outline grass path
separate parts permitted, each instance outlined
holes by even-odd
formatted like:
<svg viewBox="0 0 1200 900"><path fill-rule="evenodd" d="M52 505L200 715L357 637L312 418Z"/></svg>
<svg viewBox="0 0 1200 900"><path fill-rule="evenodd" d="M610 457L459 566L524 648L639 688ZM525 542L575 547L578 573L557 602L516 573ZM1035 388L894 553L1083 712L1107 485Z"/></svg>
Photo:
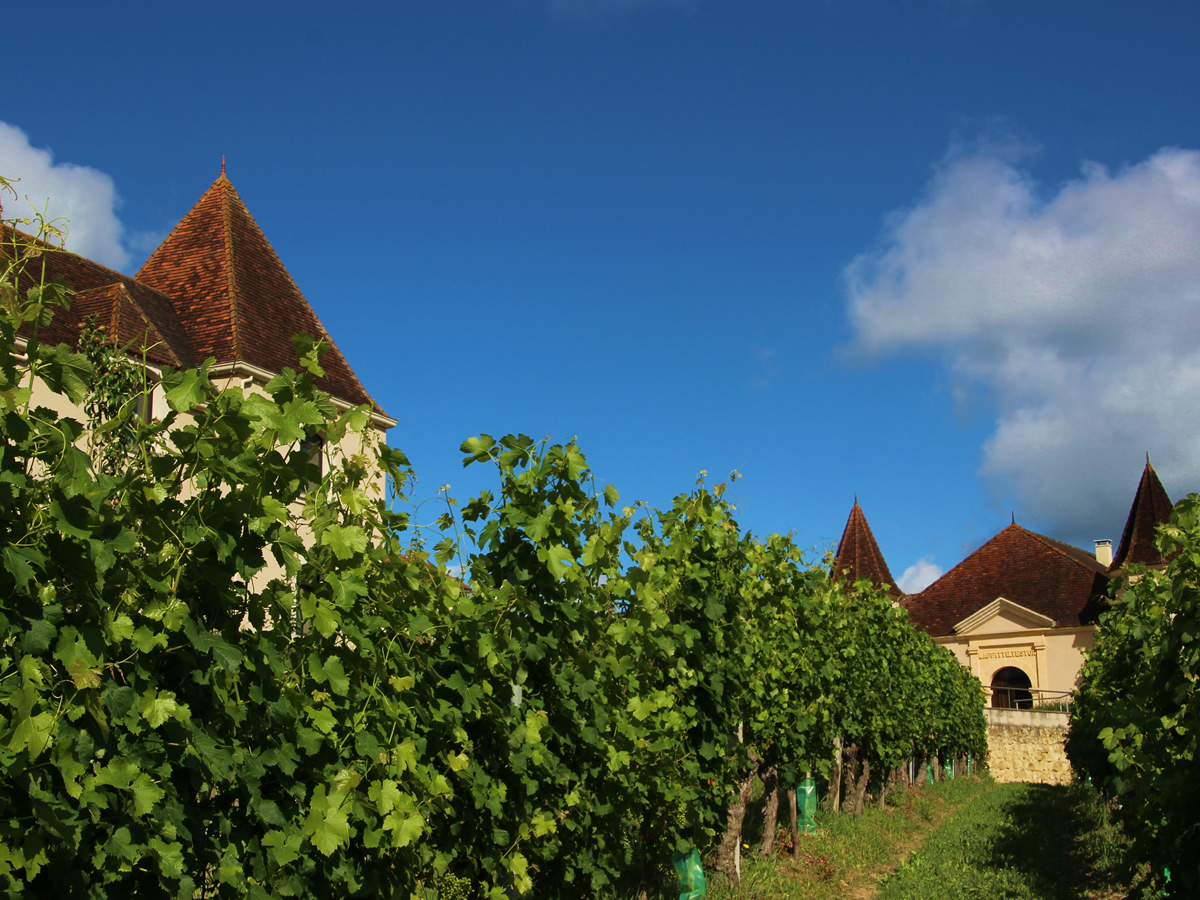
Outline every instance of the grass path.
<svg viewBox="0 0 1200 900"><path fill-rule="evenodd" d="M858 818L818 812L818 835L801 838L796 857L785 847L770 859L744 858L742 887L735 891L719 876L715 876L708 896L714 900L791 900L870 900L879 882L899 867L902 861L961 806L991 786L974 779L962 779L892 798L898 802L883 809L871 809Z"/></svg>
<svg viewBox="0 0 1200 900"><path fill-rule="evenodd" d="M795 858L786 848L770 859L744 859L742 887L735 891L718 875L710 881L710 900L959 900L964 897L1012 900L1113 900L1125 894L1112 886L1120 881L1114 874L1119 865L1119 838L1105 825L1102 809L1085 788L1022 784L997 785L972 779L960 779L899 797L899 804L855 818L818 814L819 835L802 838Z"/></svg>
<svg viewBox="0 0 1200 900"><path fill-rule="evenodd" d="M1094 830L1089 807L1077 789L1034 784L1009 784L995 787L973 798L939 826L919 850L913 852L895 874L884 882L878 900L929 900L933 898L1010 898L1014 900L1105 900L1122 895L1106 883L1103 860L1098 860L1088 837Z"/></svg>
<svg viewBox="0 0 1200 900"><path fill-rule="evenodd" d="M873 867L862 872L856 884L846 885L849 889L848 896L854 900L876 900L879 893L880 884L895 873L911 856L922 848L928 838L938 830L956 811L952 800L948 800L945 804L936 809L928 822L915 822L901 839L891 845L890 858ZM973 794L965 802L969 803L979 795Z"/></svg>

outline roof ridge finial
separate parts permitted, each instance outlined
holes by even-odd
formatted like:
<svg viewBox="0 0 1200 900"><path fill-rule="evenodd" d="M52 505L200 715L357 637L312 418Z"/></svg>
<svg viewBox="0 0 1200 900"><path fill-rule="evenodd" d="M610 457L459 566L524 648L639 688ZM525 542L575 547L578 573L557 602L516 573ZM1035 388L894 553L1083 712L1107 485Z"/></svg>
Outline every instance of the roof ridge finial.
<svg viewBox="0 0 1200 900"><path fill-rule="evenodd" d="M1015 510L1014 510L1012 511L1011 512L1011 522L1014 526L1015 524Z"/></svg>
<svg viewBox="0 0 1200 900"><path fill-rule="evenodd" d="M224 154L222 154L221 169L221 175L224 176L226 169L226 159Z"/></svg>
<svg viewBox="0 0 1200 900"><path fill-rule="evenodd" d="M1151 467L1151 463L1149 453L1147 449L1146 454L1146 463L1147 467Z"/></svg>

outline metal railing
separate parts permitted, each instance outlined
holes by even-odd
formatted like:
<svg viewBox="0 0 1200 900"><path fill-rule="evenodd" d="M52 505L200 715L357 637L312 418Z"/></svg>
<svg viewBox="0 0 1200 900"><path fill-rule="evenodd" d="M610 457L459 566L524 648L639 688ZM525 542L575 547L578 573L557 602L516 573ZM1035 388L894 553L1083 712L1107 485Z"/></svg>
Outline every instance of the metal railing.
<svg viewBox="0 0 1200 900"><path fill-rule="evenodd" d="M1053 691L1034 688L1006 687L994 686L984 688L988 693L986 706L996 709L1016 709L1037 712L1061 712L1070 713L1071 691Z"/></svg>

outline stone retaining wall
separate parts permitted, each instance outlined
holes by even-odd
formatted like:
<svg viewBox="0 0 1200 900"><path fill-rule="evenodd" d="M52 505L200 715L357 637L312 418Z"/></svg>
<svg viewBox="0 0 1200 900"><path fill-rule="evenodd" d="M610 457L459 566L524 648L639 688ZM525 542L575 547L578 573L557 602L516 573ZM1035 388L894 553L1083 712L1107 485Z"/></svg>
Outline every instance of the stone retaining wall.
<svg viewBox="0 0 1200 900"><path fill-rule="evenodd" d="M1066 784L1072 780L1072 771L1064 749L1064 740L1067 729L1067 716L1063 714L1034 713L1012 710L989 710L988 740L989 752L989 770L997 783L1020 782L1034 782L1052 784Z"/></svg>

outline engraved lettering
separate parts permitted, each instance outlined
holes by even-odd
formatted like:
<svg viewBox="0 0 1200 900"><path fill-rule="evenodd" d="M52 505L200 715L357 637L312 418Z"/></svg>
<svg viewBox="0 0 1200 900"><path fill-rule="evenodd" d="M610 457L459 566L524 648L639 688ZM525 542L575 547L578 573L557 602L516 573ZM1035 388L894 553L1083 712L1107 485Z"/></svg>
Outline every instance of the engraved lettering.
<svg viewBox="0 0 1200 900"><path fill-rule="evenodd" d="M978 655L979 659L983 660L990 659L1006 659L1032 657L1036 657L1036 651L1032 648L1023 648L1019 649L1003 649L981 650Z"/></svg>

